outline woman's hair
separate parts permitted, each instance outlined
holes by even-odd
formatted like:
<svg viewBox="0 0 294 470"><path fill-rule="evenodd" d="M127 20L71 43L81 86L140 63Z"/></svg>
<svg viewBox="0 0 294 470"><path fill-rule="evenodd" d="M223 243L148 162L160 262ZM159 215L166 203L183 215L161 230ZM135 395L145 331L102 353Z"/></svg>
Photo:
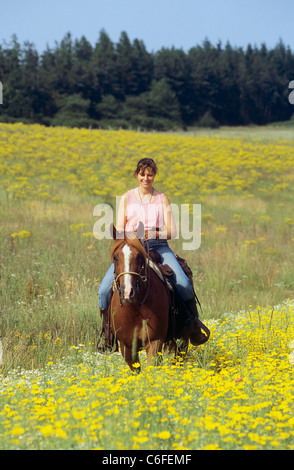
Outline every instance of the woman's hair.
<svg viewBox="0 0 294 470"><path fill-rule="evenodd" d="M143 158L137 163L137 167L134 173L134 177L136 177L139 173L144 172L146 168L150 168L153 172L155 176L157 172L157 168L156 164L153 159L149 158Z"/></svg>

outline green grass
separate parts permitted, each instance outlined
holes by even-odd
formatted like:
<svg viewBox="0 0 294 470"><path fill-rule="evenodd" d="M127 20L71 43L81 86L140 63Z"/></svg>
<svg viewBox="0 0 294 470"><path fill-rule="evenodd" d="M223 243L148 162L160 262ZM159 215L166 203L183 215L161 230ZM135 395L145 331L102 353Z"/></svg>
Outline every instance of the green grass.
<svg viewBox="0 0 294 470"><path fill-rule="evenodd" d="M132 374L119 353L101 355L95 351L95 341L101 329L97 295L99 286L110 262L111 240L99 241L90 236L96 219L92 212L99 199L79 193L64 182L50 181L50 198L36 197L33 190L19 198L20 186L7 192L0 188L0 337L3 349L3 361L0 367L0 436L2 449L96 449L174 451L206 449L293 449L294 423L293 352L289 355L289 346L293 347L293 302L285 300L294 298L294 259L293 174L287 173L288 186L283 188L283 175L268 174L262 168L261 179L249 190L237 190L224 194L199 194L202 212L201 225L201 247L195 251L183 251L182 240L171 241L170 245L176 253L186 258L193 271L195 288L202 305L204 320L211 329L211 339L202 347L190 347L187 354L176 358L164 354L157 367L147 366L145 352L140 352L142 374ZM196 135L223 136L227 138L260 139L270 146L273 139L293 140L293 133L286 127L221 128L213 131L191 130ZM32 176L32 189L38 178ZM11 166L11 180L13 184L13 170Z"/></svg>
<svg viewBox="0 0 294 470"><path fill-rule="evenodd" d="M112 242L108 240L101 241L82 235L92 231L94 223L93 209L98 199L73 192L65 183L58 186L59 201L34 199L28 200L10 199L4 191L0 192L1 235L0 258L1 268L0 291L1 301L0 334L4 349L4 361L1 371L6 372L16 367L33 368L42 366L50 360L60 360L71 345L84 344L92 351L100 328L97 294L99 285L110 263L109 254ZM182 239L169 242L175 252L186 258L194 273L195 287L203 308L203 318L218 318L229 312L238 312L245 309L250 305L254 307L272 305L294 296L294 268L293 214L294 194L291 186L272 193L257 189L244 197L241 192L223 196L209 195L202 200L202 236L200 249L195 252L182 250ZM287 128L253 128L243 129L221 129L205 132L235 137L241 134L249 139L259 137L269 141L273 138L294 138ZM11 237L22 230L27 230L32 235L27 238Z"/></svg>

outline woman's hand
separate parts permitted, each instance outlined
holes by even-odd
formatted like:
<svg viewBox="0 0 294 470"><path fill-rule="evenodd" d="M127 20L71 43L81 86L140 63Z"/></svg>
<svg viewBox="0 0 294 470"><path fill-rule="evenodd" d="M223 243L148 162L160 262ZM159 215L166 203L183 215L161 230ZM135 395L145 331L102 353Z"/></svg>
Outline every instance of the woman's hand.
<svg viewBox="0 0 294 470"><path fill-rule="evenodd" d="M151 228L153 229L147 230L145 232L145 236L144 241L154 239L158 240L159 239L160 231L155 229L156 228Z"/></svg>

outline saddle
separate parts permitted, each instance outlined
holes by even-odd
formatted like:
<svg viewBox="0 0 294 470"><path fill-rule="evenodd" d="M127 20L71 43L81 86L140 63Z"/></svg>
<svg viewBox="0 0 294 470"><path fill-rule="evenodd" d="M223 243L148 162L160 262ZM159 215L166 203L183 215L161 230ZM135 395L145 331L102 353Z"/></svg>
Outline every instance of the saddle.
<svg viewBox="0 0 294 470"><path fill-rule="evenodd" d="M173 274L173 269L167 264L161 265L161 255L157 252L153 250L149 250L149 262L150 266L164 283L166 287L169 298L169 322L167 336L167 340L172 339L185 328L189 316L187 312L185 304L175 290L171 277ZM193 281L193 275L192 271L188 265L187 261L176 254L177 261L189 279L193 289L196 305L197 316L195 320L202 329L208 333L209 331L205 325L200 321L197 306L198 304L201 310L201 305L195 291Z"/></svg>
<svg viewBox="0 0 294 470"><path fill-rule="evenodd" d="M161 256L156 250L149 250L149 264L164 284L166 288L169 299L169 316L167 336L166 339L172 339L177 336L177 334L184 329L187 319L187 313L183 302L177 293L172 280L173 270L168 264L161 264ZM190 280L195 295L193 283L193 274L186 260L177 255L175 255L181 267Z"/></svg>
<svg viewBox="0 0 294 470"><path fill-rule="evenodd" d="M164 277L170 290L174 290L173 286L169 279L173 274L173 270L170 266L166 264L162 265L161 262L161 255L154 250L149 250L149 262L151 267L158 275L162 279ZM177 260L185 273L189 279L194 291L193 282L193 274L185 259L180 257L176 253Z"/></svg>
<svg viewBox="0 0 294 470"><path fill-rule="evenodd" d="M187 319L187 314L184 303L177 294L170 276L174 273L172 268L166 264L161 264L162 259L160 254L154 250L149 250L149 265L165 285L169 299L169 319L166 340L172 339L176 337L178 332L182 331L185 327ZM102 336L104 333L105 341L104 346L102 346L101 350L112 349L113 352L118 350L118 344L115 336L112 330L110 322L110 300L108 310L103 316L103 324L101 334L97 341L96 346L99 350L98 345ZM196 302L196 310L197 308L197 304L201 307L200 303L194 289L193 280L193 274L185 259L175 255L180 265L190 281L193 289ZM198 318L194 318L200 327L207 331L207 329L203 323ZM111 295L112 297L113 291L112 289Z"/></svg>

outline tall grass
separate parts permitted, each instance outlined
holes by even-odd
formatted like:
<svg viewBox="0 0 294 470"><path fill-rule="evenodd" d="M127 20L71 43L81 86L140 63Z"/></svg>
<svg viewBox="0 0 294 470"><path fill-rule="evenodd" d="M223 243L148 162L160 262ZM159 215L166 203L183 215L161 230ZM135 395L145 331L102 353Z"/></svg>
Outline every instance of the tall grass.
<svg viewBox="0 0 294 470"><path fill-rule="evenodd" d="M5 362L2 370L8 370L18 366L34 368L63 356L71 345L82 343L92 349L100 328L97 295L99 285L110 262L109 256L111 241L99 241L89 236L82 236L91 232L94 220L92 213L94 206L83 201L81 196L80 204L72 205L70 209L64 208L59 204L32 201L15 203L13 214L2 218L1 269L1 336L3 341ZM186 258L193 271L195 288L201 302L204 318L220 318L224 313L242 311L248 306L271 305L293 296L293 244L287 232L292 228L283 222L288 214L288 203L281 208L277 218L275 204L254 200L256 206L253 211L251 201L242 201L242 196L224 200L216 207L215 201L207 201L202 210L202 239L200 248L195 252L182 250L182 239L169 242L175 252ZM14 232L24 227L31 233L27 238L10 237Z"/></svg>

